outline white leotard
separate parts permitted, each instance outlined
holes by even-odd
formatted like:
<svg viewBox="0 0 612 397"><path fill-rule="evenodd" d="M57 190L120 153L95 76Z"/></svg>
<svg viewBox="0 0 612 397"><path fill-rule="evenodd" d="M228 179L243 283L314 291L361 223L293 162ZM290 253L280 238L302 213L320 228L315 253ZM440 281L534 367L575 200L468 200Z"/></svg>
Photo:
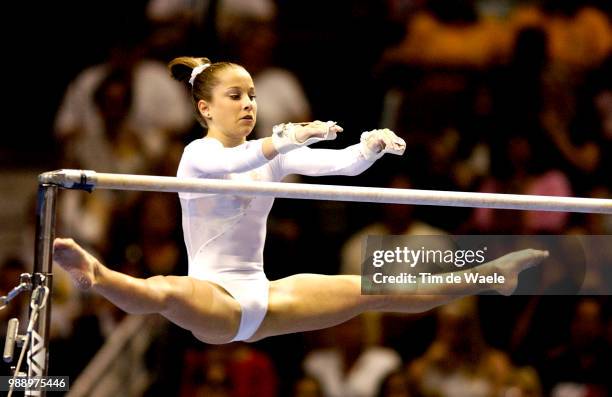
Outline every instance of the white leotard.
<svg viewBox="0 0 612 397"><path fill-rule="evenodd" d="M256 331L264 317L267 309L268 281L263 271L263 251L265 239L267 217L274 201L272 197L190 193L179 193L181 203L183 231L189 260L189 276L214 282L227 290L242 306L242 317L239 331L233 340L246 340ZM361 153L358 144L340 150L300 148L267 161L262 151L262 140L248 141L236 147L226 149L219 140L211 138L201 138L186 146L178 168L177 177L190 177L241 180L279 181L290 173L312 176L335 175L358 175L374 163L366 160Z"/></svg>

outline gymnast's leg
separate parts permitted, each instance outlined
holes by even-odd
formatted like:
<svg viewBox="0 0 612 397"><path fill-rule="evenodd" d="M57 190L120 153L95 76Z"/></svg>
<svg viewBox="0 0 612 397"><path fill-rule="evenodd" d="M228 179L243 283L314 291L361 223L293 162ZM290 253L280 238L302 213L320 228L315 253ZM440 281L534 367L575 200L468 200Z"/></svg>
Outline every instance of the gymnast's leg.
<svg viewBox="0 0 612 397"><path fill-rule="evenodd" d="M101 295L126 312L136 314L159 313L176 324L191 331L199 339L208 343L225 343L230 341L236 333L240 324L241 312L240 305L224 290L215 284L185 276L156 276L146 279L136 278L107 268L72 240L59 238L54 241L54 261L67 271L80 289L89 289Z"/></svg>
<svg viewBox="0 0 612 397"><path fill-rule="evenodd" d="M387 295L361 295L360 276L352 276L346 275L334 276L310 274L299 274L271 282L268 311L260 327L249 341L255 341L269 336L327 328L344 322L366 311L378 311L412 313L425 311L464 296L492 289L488 285L460 283L439 285L429 284L419 286L419 293ZM484 275L496 273L504 276L507 281L504 285L495 288L502 294L509 295L516 289L518 275L522 270L535 265L548 256L548 252L530 249L511 253L473 269ZM455 274L471 271L465 270Z"/></svg>

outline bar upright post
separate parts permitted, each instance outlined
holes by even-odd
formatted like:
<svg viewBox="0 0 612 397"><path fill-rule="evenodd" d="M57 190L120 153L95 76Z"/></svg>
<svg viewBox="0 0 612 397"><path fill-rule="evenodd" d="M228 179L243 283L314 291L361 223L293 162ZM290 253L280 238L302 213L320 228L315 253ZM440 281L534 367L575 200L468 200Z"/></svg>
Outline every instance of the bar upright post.
<svg viewBox="0 0 612 397"><path fill-rule="evenodd" d="M28 377L47 376L49 353L48 349L49 343L49 331L51 315L52 273L52 261L53 241L55 237L56 202L58 187L54 185L41 183L38 188L36 215L36 231L34 265L32 277L32 292L39 286L46 286L49 290L49 297L43 309L38 315L38 319L32 331L29 347L23 346L29 349L27 357L28 363ZM27 391L25 395L36 396L45 396L45 391ZM34 315L30 311L30 316Z"/></svg>

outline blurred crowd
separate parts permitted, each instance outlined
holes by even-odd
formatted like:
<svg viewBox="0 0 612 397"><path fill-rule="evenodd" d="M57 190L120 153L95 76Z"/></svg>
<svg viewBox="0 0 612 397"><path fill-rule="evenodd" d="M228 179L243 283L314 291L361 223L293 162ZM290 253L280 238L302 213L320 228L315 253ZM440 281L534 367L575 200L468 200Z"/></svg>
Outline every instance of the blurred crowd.
<svg viewBox="0 0 612 397"><path fill-rule="evenodd" d="M274 123L335 119L346 131L325 147L340 148L357 142L362 131L388 127L407 140L406 154L400 158L386 157L359 177L295 178L291 181L369 186L612 198L612 8L609 1L427 0L346 1L220 0L148 0L131 4L128 22L116 17L117 29L85 52L88 63L68 77L48 127L55 156L47 168L87 168L102 172L174 176L185 144L202 136L187 89L171 79L164 64L177 55L201 56L243 64L255 81L259 111L254 138L268 136ZM196 341L190 334L168 323L146 355L154 381L146 395L196 396L391 397L475 397L606 396L611 394L612 328L609 269L589 279L591 296L520 296L509 298L489 295L467 298L420 315L367 314L325 331L276 337L256 343L208 346ZM497 234L612 235L612 216L607 215L277 200L270 216L264 263L269 280L301 272L359 274L363 236L378 234ZM106 191L91 193L64 191L58 203L57 235L72 237L117 270L139 277L187 273L178 198L171 194ZM59 268L54 283L50 373L76 377L125 315L100 297L76 291ZM25 245L1 266L0 293L5 294L32 262L33 220L23 232ZM21 301L0 312L0 324L26 313ZM123 4L109 2L103 15L121 14Z"/></svg>

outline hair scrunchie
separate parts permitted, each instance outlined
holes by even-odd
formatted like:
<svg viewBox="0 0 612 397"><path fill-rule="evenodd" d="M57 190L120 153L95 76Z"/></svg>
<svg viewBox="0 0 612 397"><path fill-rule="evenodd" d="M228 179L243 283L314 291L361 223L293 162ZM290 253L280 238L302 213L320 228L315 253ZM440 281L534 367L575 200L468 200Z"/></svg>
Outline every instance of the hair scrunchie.
<svg viewBox="0 0 612 397"><path fill-rule="evenodd" d="M189 81L192 87L193 86L195 79L198 75L211 65L210 63L207 63L200 65L193 68Z"/></svg>

